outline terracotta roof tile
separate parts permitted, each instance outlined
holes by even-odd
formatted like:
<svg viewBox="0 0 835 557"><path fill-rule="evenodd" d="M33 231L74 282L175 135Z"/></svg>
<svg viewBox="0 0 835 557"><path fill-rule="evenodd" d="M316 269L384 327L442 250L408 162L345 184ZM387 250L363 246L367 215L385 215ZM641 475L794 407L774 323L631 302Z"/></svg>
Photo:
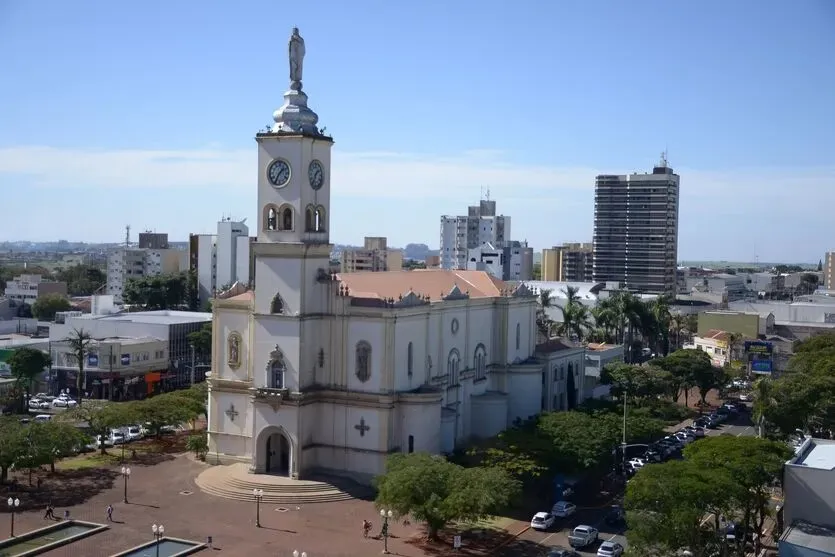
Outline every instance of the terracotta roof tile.
<svg viewBox="0 0 835 557"><path fill-rule="evenodd" d="M704 335L701 335L702 338L709 339L718 340L727 342L730 338L730 334L722 330L712 329L707 331Z"/></svg>
<svg viewBox="0 0 835 557"><path fill-rule="evenodd" d="M439 301L457 285L460 290L473 298L498 297L502 295L501 291L508 288L507 284L484 271L426 269L422 270L378 272L339 273L336 278L349 288L350 295L357 298L394 299L411 291L418 295L429 296L431 301Z"/></svg>

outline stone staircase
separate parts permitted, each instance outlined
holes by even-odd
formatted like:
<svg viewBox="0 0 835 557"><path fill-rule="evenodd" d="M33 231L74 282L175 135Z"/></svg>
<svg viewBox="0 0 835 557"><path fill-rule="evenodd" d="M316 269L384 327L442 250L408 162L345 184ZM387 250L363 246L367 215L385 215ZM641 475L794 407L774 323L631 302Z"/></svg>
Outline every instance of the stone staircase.
<svg viewBox="0 0 835 557"><path fill-rule="evenodd" d="M286 477L261 474L249 474L248 465L239 463L226 466L212 466L203 471L195 480L196 485L204 492L211 495L228 499L243 501L254 501L253 489L263 490L262 502L269 504L288 505L295 505L343 501L370 495L370 490L357 486L351 486L351 493L329 482L306 480L295 480Z"/></svg>

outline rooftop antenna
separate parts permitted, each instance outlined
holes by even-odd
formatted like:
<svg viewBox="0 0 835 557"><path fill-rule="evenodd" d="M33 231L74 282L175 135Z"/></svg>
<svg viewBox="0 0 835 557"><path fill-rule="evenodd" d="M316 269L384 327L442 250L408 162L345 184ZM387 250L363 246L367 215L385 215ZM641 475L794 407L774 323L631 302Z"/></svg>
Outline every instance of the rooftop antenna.
<svg viewBox="0 0 835 557"><path fill-rule="evenodd" d="M661 153L661 157L659 165L662 168L667 168L668 165L667 150L665 146L665 150Z"/></svg>
<svg viewBox="0 0 835 557"><path fill-rule="evenodd" d="M130 243L130 233L131 227L130 225L126 225L125 244L125 248L129 247Z"/></svg>
<svg viewBox="0 0 835 557"><path fill-rule="evenodd" d="M489 186L486 190L485 199L486 201L490 201L490 191Z"/></svg>

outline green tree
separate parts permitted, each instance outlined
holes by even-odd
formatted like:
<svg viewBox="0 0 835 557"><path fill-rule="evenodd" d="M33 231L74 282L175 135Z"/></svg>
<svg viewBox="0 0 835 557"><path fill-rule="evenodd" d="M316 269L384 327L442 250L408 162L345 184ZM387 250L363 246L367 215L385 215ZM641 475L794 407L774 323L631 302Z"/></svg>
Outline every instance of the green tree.
<svg viewBox="0 0 835 557"><path fill-rule="evenodd" d="M9 358L7 363L11 369L11 373L15 380L18 387L18 391L22 396L24 392L31 395L33 389L33 385L40 374L51 365L51 359L49 355L39 350L28 347L22 347L15 350Z"/></svg>
<svg viewBox="0 0 835 557"><path fill-rule="evenodd" d="M82 264L78 264L56 272L55 277L58 281L66 282L68 286L68 293L73 296L88 296L97 293L106 283L106 275L103 270L95 266Z"/></svg>
<svg viewBox="0 0 835 557"><path fill-rule="evenodd" d="M543 341L549 339L552 335L553 322L548 316L547 311L552 305L551 294L553 290L547 289L540 289L538 298L539 304L536 313L536 322L539 334Z"/></svg>
<svg viewBox="0 0 835 557"><path fill-rule="evenodd" d="M21 457L25 451L25 444L24 427L17 419L4 417L0 419L0 483L5 483L8 478L8 471Z"/></svg>
<svg viewBox="0 0 835 557"><path fill-rule="evenodd" d="M59 421L76 425L80 422L85 423L92 437L98 440L101 454L106 454L105 438L109 435L111 429L121 428L137 422L139 417L135 403L106 403L101 405L89 404L83 407L79 406L61 414Z"/></svg>
<svg viewBox="0 0 835 557"><path fill-rule="evenodd" d="M186 449L190 451L194 452L196 458L203 459L208 451L208 445L207 434L204 432L197 432L188 436L186 443Z"/></svg>
<svg viewBox="0 0 835 557"><path fill-rule="evenodd" d="M175 392L161 394L144 400L130 403L134 409L134 414L138 417L138 421L144 422L152 434L157 437L161 435L163 426L177 426L183 423L192 421L199 416L202 408L194 399L175 391Z"/></svg>
<svg viewBox="0 0 835 557"><path fill-rule="evenodd" d="M12 265L8 266L0 266L0 290L5 290L8 282L21 275L40 275L47 278L51 278L52 274L49 270L43 267L35 265L29 265L25 266L21 265Z"/></svg>
<svg viewBox="0 0 835 557"><path fill-rule="evenodd" d="M656 365L669 372L673 382L677 387L675 399L678 399L678 392L683 392L686 406L688 402L690 389L697 385L697 377L702 380L703 386L710 384L712 380L711 375L713 366L709 356L706 352L694 349L682 349L674 352L665 357L655 361Z"/></svg>
<svg viewBox="0 0 835 557"><path fill-rule="evenodd" d="M638 402L648 398L652 398L669 393L671 379L670 374L656 365L644 366L626 364L619 362L614 362L603 367L600 379L601 384L610 386L612 395L622 400L624 393L632 402Z"/></svg>
<svg viewBox="0 0 835 557"><path fill-rule="evenodd" d="M62 294L56 293L48 293L38 298L31 307L32 313L34 317L42 321L53 321L57 312L68 311L72 307L67 297Z"/></svg>
<svg viewBox="0 0 835 557"><path fill-rule="evenodd" d="M796 344L793 355L788 364L789 371L802 373L835 376L835 334L825 334L811 337L807 340Z"/></svg>
<svg viewBox="0 0 835 557"><path fill-rule="evenodd" d="M188 334L187 339L190 345L194 347L196 353L202 361L211 361L212 337L212 322L207 322L198 330Z"/></svg>
<svg viewBox="0 0 835 557"><path fill-rule="evenodd" d="M495 514L511 503L520 492L520 483L498 468L465 468L449 462L442 457L421 453L391 455L387 460L385 474L374 479L377 491L376 506L392 510L397 516L409 516L425 525L428 537L436 539L441 529L451 522L469 522L483 519Z"/></svg>
<svg viewBox="0 0 835 557"><path fill-rule="evenodd" d="M578 287L568 286L562 291L566 297L566 302L559 308L562 315L562 322L559 326L558 330L560 334L570 339L574 339L581 342L585 338L588 331L592 328L589 310L585 305L583 305L578 294L579 290Z"/></svg>
<svg viewBox="0 0 835 557"><path fill-rule="evenodd" d="M122 295L126 304L140 306L146 310L176 309L187 305L189 288L187 273L172 274L151 276L129 280Z"/></svg>
<svg viewBox="0 0 835 557"><path fill-rule="evenodd" d="M91 335L82 329L74 329L70 335L64 341L69 349L69 354L72 360L77 364L78 368L76 379L76 384L78 405L81 406L83 398L85 382L85 367L88 355L90 354L91 346L93 340Z"/></svg>
<svg viewBox="0 0 835 557"><path fill-rule="evenodd" d="M190 311L198 311L200 306L199 283L196 269L190 269L187 273L186 284L187 288L186 297L186 303Z"/></svg>
<svg viewBox="0 0 835 557"><path fill-rule="evenodd" d="M74 454L82 447L89 442L89 438L74 424L64 421L52 420L47 422L39 422L33 423L27 428L26 437L28 448L25 467L30 470L48 464L53 473L55 470L55 462L59 459Z"/></svg>

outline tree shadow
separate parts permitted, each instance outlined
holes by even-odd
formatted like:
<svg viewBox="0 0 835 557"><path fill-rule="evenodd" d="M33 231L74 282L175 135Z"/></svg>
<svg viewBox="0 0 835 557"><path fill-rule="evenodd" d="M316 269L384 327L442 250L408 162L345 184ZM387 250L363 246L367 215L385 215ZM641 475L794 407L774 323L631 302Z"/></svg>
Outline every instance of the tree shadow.
<svg viewBox="0 0 835 557"><path fill-rule="evenodd" d="M487 528L468 528L464 529L446 529L440 533L438 540L429 540L424 532L408 539L406 543L421 550L427 555L441 556L446 557L452 554L473 557L499 556L506 557L517 557L521 555L537 555L543 548L534 542L517 538L502 530ZM461 547L457 552L454 548L454 538L457 534L461 536Z"/></svg>
<svg viewBox="0 0 835 557"><path fill-rule="evenodd" d="M2 493L10 495L14 495L20 498L24 510L43 508L49 503L56 507L71 507L85 502L101 492L112 488L120 474L115 470L96 468L74 470L57 471L53 474L38 476L40 480L40 486L16 481L2 486Z"/></svg>
<svg viewBox="0 0 835 557"><path fill-rule="evenodd" d="M374 501L376 494L376 490L372 487L363 485L350 479L321 473L305 479L326 483L352 496L353 498L366 501Z"/></svg>

